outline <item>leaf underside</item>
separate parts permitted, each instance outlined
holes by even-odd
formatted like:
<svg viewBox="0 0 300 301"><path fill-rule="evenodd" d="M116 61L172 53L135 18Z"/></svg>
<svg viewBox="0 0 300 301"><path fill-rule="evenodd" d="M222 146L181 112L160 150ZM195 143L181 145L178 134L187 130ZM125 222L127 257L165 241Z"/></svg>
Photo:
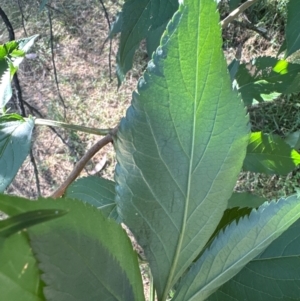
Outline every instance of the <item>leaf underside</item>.
<svg viewBox="0 0 300 301"><path fill-rule="evenodd" d="M34 120L30 118L25 121L25 120L16 119L13 115L10 120L7 120L8 117L4 115L0 117L0 192L3 192L6 188L12 181L17 173L20 167L30 151L32 130L34 126Z"/></svg>
<svg viewBox="0 0 300 301"><path fill-rule="evenodd" d="M132 103L120 125L114 143L117 155L116 184L118 212L125 223L131 230L144 250L151 268L159 300L165 300L169 290L197 256L214 231L226 208L240 169L248 139L248 121L241 101L233 91L222 51L219 18L214 1L186 0L174 16L161 40L161 45L153 56L143 77L139 82L137 92L133 93Z"/></svg>
<svg viewBox="0 0 300 301"><path fill-rule="evenodd" d="M257 257L249 263L234 277L226 283L207 299L209 301L231 301L242 300L273 301L273 300L300 301L300 220L298 220L278 238L272 243Z"/></svg>
<svg viewBox="0 0 300 301"><path fill-rule="evenodd" d="M258 255L286 230L300 217L300 201L297 196L293 196L286 199L282 199L277 202L265 203L257 210L253 209L249 217L246 216L240 219L238 223L234 222L218 235L211 245L181 280L181 284L177 290L173 301L201 301L205 300L223 284L229 280L239 272L247 263ZM250 285L253 277L248 277ZM237 300L246 300L243 298Z"/></svg>
<svg viewBox="0 0 300 301"><path fill-rule="evenodd" d="M121 34L118 53L117 56L117 72L119 84L123 81L127 71L131 69L133 60L134 53L142 40L148 37L151 33L170 19L178 7L178 0L171 0L167 1L161 0L126 0L123 6L122 13L122 21Z"/></svg>
<svg viewBox="0 0 300 301"><path fill-rule="evenodd" d="M115 198L115 183L112 181L94 176L89 177L81 178L72 183L68 188L64 197L77 199L86 202L100 210L101 210L105 217L114 218L112 219L118 220L118 215L116 207Z"/></svg>

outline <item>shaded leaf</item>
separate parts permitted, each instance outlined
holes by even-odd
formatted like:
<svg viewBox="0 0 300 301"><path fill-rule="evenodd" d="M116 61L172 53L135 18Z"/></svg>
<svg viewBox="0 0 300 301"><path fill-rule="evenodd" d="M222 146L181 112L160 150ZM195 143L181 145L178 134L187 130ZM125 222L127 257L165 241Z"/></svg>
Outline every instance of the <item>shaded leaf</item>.
<svg viewBox="0 0 300 301"><path fill-rule="evenodd" d="M4 240L0 246L0 291L1 300L24 301L44 301L45 299L41 289L43 285L40 279L40 272L38 268L36 260L33 255L31 247L30 247L28 238L26 233L21 232L4 239Z"/></svg>
<svg viewBox="0 0 300 301"><path fill-rule="evenodd" d="M169 20L177 9L178 7L178 0L160 1L162 0L126 0L122 9L122 28L117 59L117 71L119 86L124 79L126 72L131 69L134 54L139 44L143 39L147 38L150 32L156 29Z"/></svg>
<svg viewBox="0 0 300 301"><path fill-rule="evenodd" d="M207 244L206 248L209 246L221 230L223 230L235 220L237 224L241 218L250 214L253 208L257 208L267 201L266 199L257 196L246 192L244 193L233 193L231 197L228 201L228 205L226 210L224 212L223 216L218 225L212 236ZM200 258L200 256L197 257Z"/></svg>
<svg viewBox="0 0 300 301"><path fill-rule="evenodd" d="M165 30L168 23L169 22L166 22L156 29L152 31L150 31L146 40L147 52L147 53L150 59L151 58L153 53L157 48L159 46L160 40L164 31Z"/></svg>
<svg viewBox="0 0 300 301"><path fill-rule="evenodd" d="M240 62L239 60L233 59L231 63L228 66L228 68L231 80L233 82L235 78L237 72L239 68Z"/></svg>
<svg viewBox="0 0 300 301"><path fill-rule="evenodd" d="M294 53L295 52L300 49L300 34L299 30L300 24L300 4L298 0L289 0L287 4L287 22L285 31L286 39L286 52L285 56L287 57Z"/></svg>
<svg viewBox="0 0 300 301"><path fill-rule="evenodd" d="M71 184L68 188L65 196L68 198L72 198L80 200L88 203L97 208L101 210L105 217L114 218L117 222L118 216L115 200L115 183L112 181L94 176L89 177L81 178Z"/></svg>
<svg viewBox="0 0 300 301"><path fill-rule="evenodd" d="M68 212L60 210L54 209L49 210L40 210L30 211L16 215L0 221L0 236L7 237L15 233L24 229L43 222L48 221L52 219L57 218L67 213Z"/></svg>
<svg viewBox="0 0 300 301"><path fill-rule="evenodd" d="M223 214L239 173L248 139L248 121L242 104L236 93L232 91L230 79L221 48L222 43L220 32L219 18L214 1L186 0L174 16L161 40L161 45L153 56L143 77L138 84L138 91L134 93L132 103L120 125L114 143L117 153L116 184L118 212L125 224L129 227L144 250L152 272L159 300L164 300L170 289L200 252L217 226Z"/></svg>
<svg viewBox="0 0 300 301"><path fill-rule="evenodd" d="M140 301L144 300L142 282L136 254L133 250L130 241L122 227L112 220L105 219L101 212L95 208L78 200L59 199L61 200L43 199L34 202L13 196L1 195L0 200L0 210L10 215L30 210L58 209L69 211L68 214L58 219L37 225L29 229L32 247L37 258L40 263L39 267L44 273L42 278L46 284L44 291L47 300L64 301L83 300L88 301L97 300Z"/></svg>
<svg viewBox="0 0 300 301"><path fill-rule="evenodd" d="M206 300L215 301L219 300L226 301L247 300L251 295L251 299L259 301L273 301L280 300L293 301L300 300L300 220L297 220L294 224L285 231L280 237L275 240L257 257L249 263L233 278L226 283L216 292Z"/></svg>
<svg viewBox="0 0 300 301"><path fill-rule="evenodd" d="M34 126L34 120L31 118L26 119L26 120L19 116L17 117L15 113L11 115L0 116L0 192L3 192L9 184L10 184L17 173L20 167L27 156L30 150L31 140L32 131Z"/></svg>
<svg viewBox="0 0 300 301"><path fill-rule="evenodd" d="M235 9L240 5L242 1L240 0L229 0L228 2L230 10L231 11Z"/></svg>
<svg viewBox="0 0 300 301"><path fill-rule="evenodd" d="M210 247L192 267L182 280L180 285L173 300L191 301L194 300L200 301L205 300L222 285L234 276L251 260L257 256L273 241L277 238L300 217L300 201L297 196L293 196L286 199L282 199L277 202L265 203L257 210L253 209L249 217L241 218L237 226L235 222L228 226L214 241ZM249 277L247 281L251 283L253 277ZM246 300L243 298L236 300Z"/></svg>
<svg viewBox="0 0 300 301"><path fill-rule="evenodd" d="M293 170L300 162L300 156L298 152L293 149L282 139L276 135L263 134L262 132L256 132L251 134L251 137L248 145L246 157L243 166L244 170L261 173L270 174L274 174L285 175Z"/></svg>
<svg viewBox="0 0 300 301"><path fill-rule="evenodd" d="M230 209L236 207L240 207L257 208L267 201L266 199L250 193L249 192L237 193L239 192L234 192L228 201L228 205L227 208Z"/></svg>
<svg viewBox="0 0 300 301"><path fill-rule="evenodd" d="M111 39L116 35L121 32L122 28L123 21L122 12L118 12L116 16L116 17L115 21L111 24L111 28L109 34L109 38Z"/></svg>
<svg viewBox="0 0 300 301"><path fill-rule="evenodd" d="M296 149L300 149L300 131L295 131L297 132L293 132L287 135L287 137L283 140L289 145L290 145L291 148Z"/></svg>

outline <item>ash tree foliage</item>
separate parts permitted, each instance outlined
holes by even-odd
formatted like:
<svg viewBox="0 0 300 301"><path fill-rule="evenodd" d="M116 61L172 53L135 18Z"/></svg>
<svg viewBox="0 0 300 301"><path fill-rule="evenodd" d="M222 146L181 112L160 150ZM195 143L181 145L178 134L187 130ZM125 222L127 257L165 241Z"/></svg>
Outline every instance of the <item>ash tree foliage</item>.
<svg viewBox="0 0 300 301"><path fill-rule="evenodd" d="M295 148L298 142L297 134L286 139L257 132L251 134L246 107L257 101L271 100L276 94L298 92L298 65L289 63L288 57L300 48L300 41L295 29L300 16L300 3L296 0L289 0L284 58L259 58L247 64L240 64L237 60L227 66L222 50L221 28L216 2L212 0L185 0L179 4L175 1L147 1L127 0L110 34L121 32L118 56L118 73L120 83L131 66L134 52L139 42L146 37L149 51L156 48L145 72L132 96L131 104L116 130L112 135L118 163L115 172L115 182L93 177L79 179L71 184L61 199L42 198L32 201L4 193L29 151L32 131L37 124L33 117L26 118L9 112L5 107L12 94L10 80L36 37L6 43L0 47L1 100L0 133L0 208L7 216L0 224L0 295L3 300L43 301L100 300L145 301L137 254L121 224L128 227L143 250L152 275L150 300L166 301L237 300L300 300L299 232L300 200L296 194L280 200L269 201L247 193L232 193L241 169L271 174L286 174L299 164L299 155ZM252 66L255 72L249 72L248 65Z"/></svg>

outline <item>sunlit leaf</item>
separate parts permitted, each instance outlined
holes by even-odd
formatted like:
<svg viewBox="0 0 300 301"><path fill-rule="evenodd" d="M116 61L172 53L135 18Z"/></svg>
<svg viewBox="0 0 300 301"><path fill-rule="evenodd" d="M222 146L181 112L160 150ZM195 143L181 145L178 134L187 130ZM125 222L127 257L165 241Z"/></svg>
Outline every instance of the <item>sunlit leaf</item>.
<svg viewBox="0 0 300 301"><path fill-rule="evenodd" d="M246 158L245 158L243 166L244 170L261 173L270 174L276 174L285 175L293 170L300 162L300 154L289 146L283 139L276 135L263 134L262 132L256 132L251 134L251 137L248 145Z"/></svg>

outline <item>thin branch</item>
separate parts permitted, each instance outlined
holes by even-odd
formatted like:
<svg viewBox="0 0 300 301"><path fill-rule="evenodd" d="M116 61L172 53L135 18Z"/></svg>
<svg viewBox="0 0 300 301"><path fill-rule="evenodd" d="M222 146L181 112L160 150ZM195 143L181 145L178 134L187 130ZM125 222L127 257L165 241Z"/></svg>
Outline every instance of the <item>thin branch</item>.
<svg viewBox="0 0 300 301"><path fill-rule="evenodd" d="M108 59L109 65L109 73L110 83L112 80L112 63L111 59L112 49L112 39L110 39L110 43ZM104 11L106 20L107 20L109 31L111 30L111 24L109 18L109 14L108 16L107 10L103 2L103 0L99 0L101 4ZM105 46L106 40L105 41L103 44L103 48ZM101 53L103 49L99 52Z"/></svg>
<svg viewBox="0 0 300 301"><path fill-rule="evenodd" d="M79 131L91 134L99 135L101 136L109 134L112 130L113 129L104 129L92 128L78 125L70 124L63 122L56 121L52 120L42 119L36 119L35 122L36 125L43 125L57 127L69 129L75 131Z"/></svg>
<svg viewBox="0 0 300 301"><path fill-rule="evenodd" d="M61 96L58 80L56 66L55 62L54 53L53 36L53 31L51 14L49 9L47 9L48 16L50 29L50 40L51 54L53 69L54 73L54 77L58 94L60 100L64 108L64 119L66 116L66 108L62 95Z"/></svg>
<svg viewBox="0 0 300 301"><path fill-rule="evenodd" d="M71 173L70 174L67 178L60 186L60 187L49 196L53 198L58 198L62 196L65 192L69 185L77 178L88 162L98 151L106 145L113 142L113 137L117 131L117 127L111 131L111 133L107 135L91 147L75 166Z"/></svg>
<svg viewBox="0 0 300 301"><path fill-rule="evenodd" d="M0 15L4 22L8 31L9 35L9 39L10 41L15 40L15 36L13 28L10 21L9 20L7 16L0 6Z"/></svg>
<svg viewBox="0 0 300 301"><path fill-rule="evenodd" d="M226 26L234 20L240 14L256 2L259 0L249 0L245 2L240 6L236 9L231 12L225 19L221 21L221 26L222 28L226 28Z"/></svg>
<svg viewBox="0 0 300 301"><path fill-rule="evenodd" d="M25 19L22 6L20 2L20 0L18 0L18 6L21 13L21 20L25 36L27 37L28 36L27 33L25 25L25 21L24 21Z"/></svg>
<svg viewBox="0 0 300 301"><path fill-rule="evenodd" d="M33 153L32 149L30 149L30 159L34 169L35 178L36 182L37 193L39 197L41 196L40 183L38 170L37 166Z"/></svg>

